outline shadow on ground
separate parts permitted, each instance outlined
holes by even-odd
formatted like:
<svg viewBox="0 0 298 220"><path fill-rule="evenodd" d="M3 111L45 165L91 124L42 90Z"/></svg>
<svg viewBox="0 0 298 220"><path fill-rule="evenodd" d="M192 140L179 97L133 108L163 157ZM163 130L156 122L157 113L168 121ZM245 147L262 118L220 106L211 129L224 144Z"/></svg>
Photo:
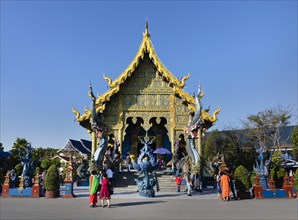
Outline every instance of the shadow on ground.
<svg viewBox="0 0 298 220"><path fill-rule="evenodd" d="M142 201L138 202L126 202L122 203L112 204L111 207L119 207L134 206L140 205L155 204L162 203L166 203L166 201Z"/></svg>

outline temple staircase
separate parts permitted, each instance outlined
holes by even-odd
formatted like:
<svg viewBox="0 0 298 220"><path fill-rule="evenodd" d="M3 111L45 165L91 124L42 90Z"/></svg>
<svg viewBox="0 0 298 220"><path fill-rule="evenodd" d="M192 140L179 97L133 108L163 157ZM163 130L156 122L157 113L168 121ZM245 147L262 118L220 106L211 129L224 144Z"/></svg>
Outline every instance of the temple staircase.
<svg viewBox="0 0 298 220"><path fill-rule="evenodd" d="M130 172L124 171L115 175L114 184L114 191L117 192L137 192L137 186L135 180L138 176L138 171L132 170ZM175 176L172 171L173 170L161 170L156 172L158 180L157 187L161 192L177 192L177 186L175 182ZM181 185L181 191L183 191L187 188L183 185ZM156 190L156 186L154 189Z"/></svg>

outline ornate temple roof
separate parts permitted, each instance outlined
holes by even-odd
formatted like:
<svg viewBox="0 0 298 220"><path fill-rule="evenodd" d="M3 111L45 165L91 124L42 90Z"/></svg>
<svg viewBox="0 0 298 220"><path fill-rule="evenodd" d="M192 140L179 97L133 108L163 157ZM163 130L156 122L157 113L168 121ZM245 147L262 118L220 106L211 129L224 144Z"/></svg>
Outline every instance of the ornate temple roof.
<svg viewBox="0 0 298 220"><path fill-rule="evenodd" d="M113 81L112 79L105 75L104 74L104 79L108 82L109 90L103 94L97 97L96 104L96 112L102 113L105 109L106 104L114 94L115 94L120 90L120 86L131 76L145 56L147 54L155 66L159 75L172 87L178 97L184 100L185 103L192 112L194 112L196 108L195 105L195 98L183 90L185 85L185 81L190 77L190 74L184 77L180 80L169 71L160 60L155 52L153 45L150 38L150 34L148 30L148 22L146 21L145 31L143 34L143 40L140 45L139 49L135 57L129 65L120 75L120 76ZM85 109L85 113L82 115L76 110L74 108L72 109L76 116L76 120L84 127L83 123L90 120L91 113L89 109ZM202 110L202 118L207 121L213 124L217 119L216 115L219 113L220 109L218 108L211 117L206 111Z"/></svg>
<svg viewBox="0 0 298 220"><path fill-rule="evenodd" d="M68 139L68 140L65 146L58 151L59 154L59 152L68 151L72 151L72 149L82 154L86 154L87 155L91 154L91 141L86 140L82 139L78 140Z"/></svg>

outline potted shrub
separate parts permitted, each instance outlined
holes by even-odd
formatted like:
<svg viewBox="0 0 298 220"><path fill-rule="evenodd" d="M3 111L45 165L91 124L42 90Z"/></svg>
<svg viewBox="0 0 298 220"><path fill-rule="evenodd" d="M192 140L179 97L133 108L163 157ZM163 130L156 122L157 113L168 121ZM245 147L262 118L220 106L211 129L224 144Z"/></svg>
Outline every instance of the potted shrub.
<svg viewBox="0 0 298 220"><path fill-rule="evenodd" d="M249 190L251 185L250 186L250 181L248 172L246 168L244 166L240 165L235 169L234 176L237 193L238 198L243 199L251 199Z"/></svg>
<svg viewBox="0 0 298 220"><path fill-rule="evenodd" d="M275 187L281 189L283 184L285 174L285 170L282 166L282 162L283 160L281 152L279 152L275 151L272 157L273 167L270 172L270 176L271 176L275 183Z"/></svg>
<svg viewBox="0 0 298 220"><path fill-rule="evenodd" d="M60 187L59 180L59 173L57 168L56 165L51 165L48 170L46 175L45 184L46 194L46 198L55 198L60 196L60 190L59 192Z"/></svg>
<svg viewBox="0 0 298 220"><path fill-rule="evenodd" d="M297 194L298 188L298 169L296 169L294 177L294 186L296 190L296 197L298 200L298 192Z"/></svg>

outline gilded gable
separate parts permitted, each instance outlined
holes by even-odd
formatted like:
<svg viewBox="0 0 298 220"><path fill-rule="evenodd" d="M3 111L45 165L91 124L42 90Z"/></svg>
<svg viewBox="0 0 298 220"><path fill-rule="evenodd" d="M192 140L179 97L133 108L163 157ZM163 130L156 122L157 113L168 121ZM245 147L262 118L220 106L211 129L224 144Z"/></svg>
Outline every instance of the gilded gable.
<svg viewBox="0 0 298 220"><path fill-rule="evenodd" d="M106 123L111 127L122 127L126 117L139 117L139 115L147 115L147 117L153 117L158 116L167 118L172 127L175 127L175 123L179 128L189 121L189 115L193 114L195 110L195 98L183 90L186 81L190 76L190 74L179 79L175 76L165 67L156 54L148 30L147 25L143 40L135 57L125 70L114 80L104 75L104 79L108 82L109 90L97 98L96 103L96 110L99 114L103 114ZM88 108L82 116L77 110L73 109L79 124L87 129L90 129L90 120L91 114ZM210 127L217 119L216 115L221 110L218 108L211 117L206 111L202 110L202 116L205 122L210 122L207 127Z"/></svg>

